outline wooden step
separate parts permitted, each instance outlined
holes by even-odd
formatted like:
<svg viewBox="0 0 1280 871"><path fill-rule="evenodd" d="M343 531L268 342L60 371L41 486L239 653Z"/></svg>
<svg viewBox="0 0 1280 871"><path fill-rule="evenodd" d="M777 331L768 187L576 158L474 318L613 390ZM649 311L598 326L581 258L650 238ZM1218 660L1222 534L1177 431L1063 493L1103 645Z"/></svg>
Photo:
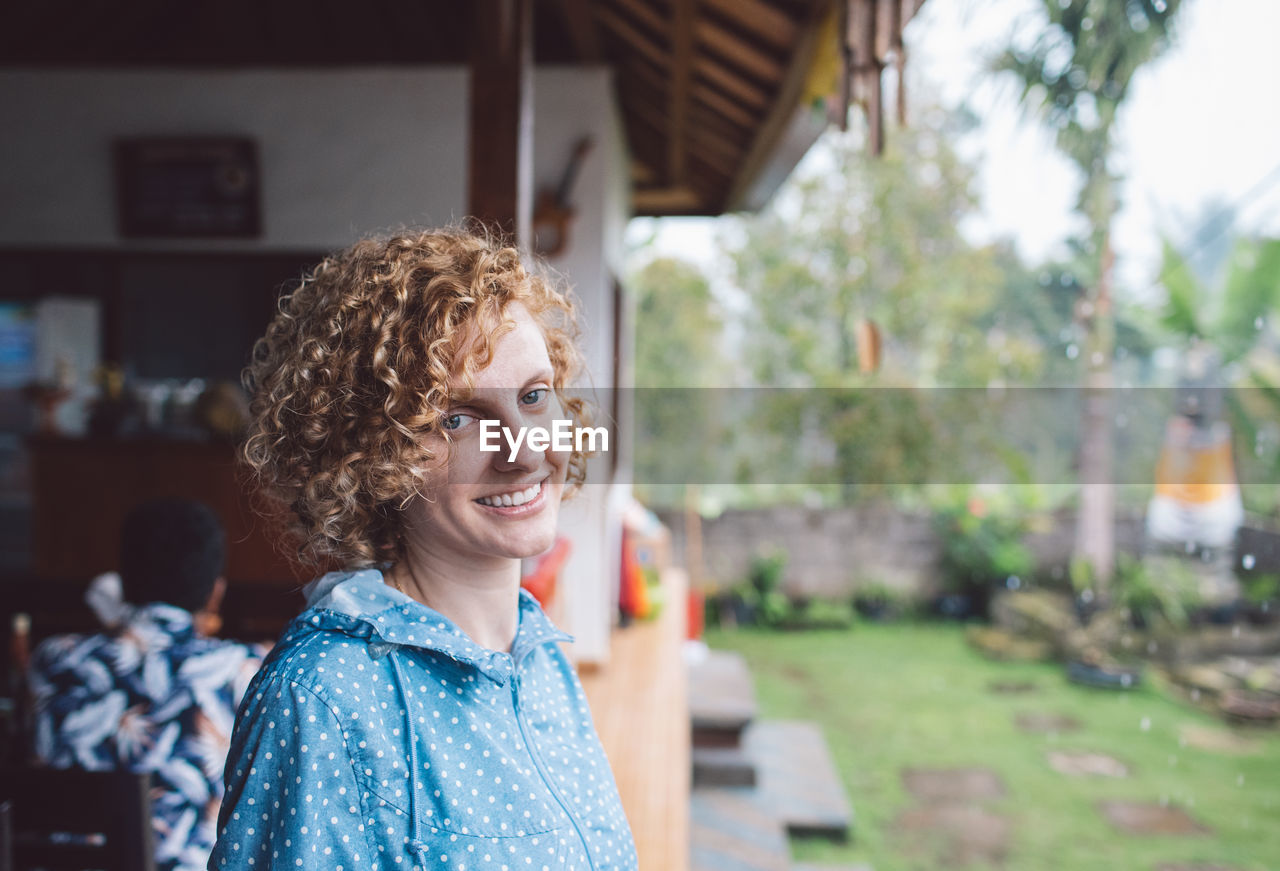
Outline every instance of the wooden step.
<svg viewBox="0 0 1280 871"><path fill-rule="evenodd" d="M774 813L790 834L797 836L819 836L842 842L848 840L853 819L852 809L820 728L812 722L766 720L753 723L744 734L744 749L756 765L758 791L765 806Z"/></svg>
<svg viewBox="0 0 1280 871"><path fill-rule="evenodd" d="M691 796L691 871L790 871L790 861L787 838L784 828L770 810L762 806L757 789L695 788Z"/></svg>
<svg viewBox="0 0 1280 871"><path fill-rule="evenodd" d="M757 785L757 774L755 762L741 747L695 747L692 751L692 782L694 787L753 787Z"/></svg>
<svg viewBox="0 0 1280 871"><path fill-rule="evenodd" d="M711 650L703 660L690 666L688 675L689 701L694 747L739 747L743 730L756 718L757 708L753 682L744 659L738 654L723 651Z"/></svg>

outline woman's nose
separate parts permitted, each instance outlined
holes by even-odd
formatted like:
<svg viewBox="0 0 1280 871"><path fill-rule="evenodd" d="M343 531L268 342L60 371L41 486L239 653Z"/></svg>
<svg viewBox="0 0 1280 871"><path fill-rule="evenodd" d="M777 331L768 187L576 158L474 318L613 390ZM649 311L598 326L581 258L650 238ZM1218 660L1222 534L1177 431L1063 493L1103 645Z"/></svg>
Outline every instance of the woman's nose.
<svg viewBox="0 0 1280 871"><path fill-rule="evenodd" d="M504 433L502 450L497 453L495 467L502 471L532 471L540 468L545 459L546 453L543 448L548 434L548 422L537 417L517 415L510 415L503 421Z"/></svg>

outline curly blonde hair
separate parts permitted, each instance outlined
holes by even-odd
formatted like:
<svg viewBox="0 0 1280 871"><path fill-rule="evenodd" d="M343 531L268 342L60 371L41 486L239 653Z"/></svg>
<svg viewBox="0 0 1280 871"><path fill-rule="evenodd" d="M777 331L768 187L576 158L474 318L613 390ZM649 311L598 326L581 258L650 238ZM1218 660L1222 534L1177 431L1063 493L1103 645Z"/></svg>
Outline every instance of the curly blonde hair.
<svg viewBox="0 0 1280 871"><path fill-rule="evenodd" d="M291 515L298 560L310 565L365 566L398 557L404 524L401 508L423 489L436 457L420 443L422 434L440 428L450 404L450 378L473 387L473 375L491 362L494 340L511 326L503 312L513 303L522 304L541 326L554 372L553 386L565 409L578 423L586 419L582 402L563 393L580 366L574 305L547 277L526 271L516 250L485 230L448 228L363 240L320 263L279 305L278 313L255 346L243 380L252 395L251 425L240 455L274 514ZM572 489L585 478L585 456L576 450L569 460L568 485Z"/></svg>

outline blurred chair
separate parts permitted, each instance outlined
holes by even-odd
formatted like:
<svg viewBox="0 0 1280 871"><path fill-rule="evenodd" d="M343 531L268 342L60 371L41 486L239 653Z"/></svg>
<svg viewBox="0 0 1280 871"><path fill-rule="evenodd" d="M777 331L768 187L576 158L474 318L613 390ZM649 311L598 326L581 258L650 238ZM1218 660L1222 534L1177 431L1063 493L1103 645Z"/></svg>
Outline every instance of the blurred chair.
<svg viewBox="0 0 1280 871"><path fill-rule="evenodd" d="M8 803L12 864L6 866L0 854L0 871L42 869L49 871L85 871L90 868L105 871L155 871L148 774L27 767L0 770L0 803Z"/></svg>

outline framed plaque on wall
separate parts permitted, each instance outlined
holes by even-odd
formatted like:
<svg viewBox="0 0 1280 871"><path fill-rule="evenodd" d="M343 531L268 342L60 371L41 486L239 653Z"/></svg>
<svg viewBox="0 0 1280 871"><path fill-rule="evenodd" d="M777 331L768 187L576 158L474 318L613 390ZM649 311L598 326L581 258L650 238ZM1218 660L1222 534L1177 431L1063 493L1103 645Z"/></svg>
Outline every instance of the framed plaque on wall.
<svg viewBox="0 0 1280 871"><path fill-rule="evenodd" d="M147 137L115 140L114 151L119 231L126 238L164 237L169 238L252 238L261 235L260 182L256 142L248 138L228 137L176 138Z"/></svg>

